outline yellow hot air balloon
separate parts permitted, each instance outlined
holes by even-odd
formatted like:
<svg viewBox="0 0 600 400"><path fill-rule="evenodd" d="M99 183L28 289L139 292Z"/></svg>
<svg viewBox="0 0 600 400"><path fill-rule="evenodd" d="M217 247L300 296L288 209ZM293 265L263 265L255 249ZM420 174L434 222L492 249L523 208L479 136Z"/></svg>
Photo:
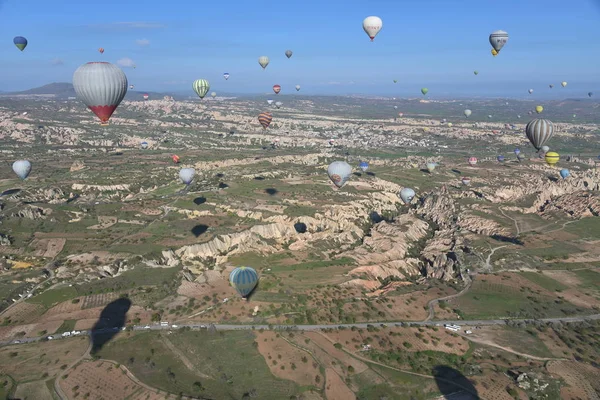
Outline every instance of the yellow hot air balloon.
<svg viewBox="0 0 600 400"><path fill-rule="evenodd" d="M536 113L540 114L543 110L543 106L536 106L535 109Z"/></svg>
<svg viewBox="0 0 600 400"><path fill-rule="evenodd" d="M495 58L498 54L498 53L495 49L491 49L491 53Z"/></svg>
<svg viewBox="0 0 600 400"><path fill-rule="evenodd" d="M559 161L560 157L558 153L554 152L547 152L545 155L545 160L548 165L553 166Z"/></svg>

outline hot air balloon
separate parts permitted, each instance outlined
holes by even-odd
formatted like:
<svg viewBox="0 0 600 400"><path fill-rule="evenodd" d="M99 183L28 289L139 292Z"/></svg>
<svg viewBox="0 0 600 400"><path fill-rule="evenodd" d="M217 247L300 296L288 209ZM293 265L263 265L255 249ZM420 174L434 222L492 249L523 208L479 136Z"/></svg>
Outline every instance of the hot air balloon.
<svg viewBox="0 0 600 400"><path fill-rule="evenodd" d="M528 90L529 94L532 94L534 90L532 89L530 89Z"/></svg>
<svg viewBox="0 0 600 400"><path fill-rule="evenodd" d="M270 106L273 102L273 100L272 99L268 99L267 102Z"/></svg>
<svg viewBox="0 0 600 400"><path fill-rule="evenodd" d="M98 50L99 53L102 54L104 53L104 48L100 47Z"/></svg>
<svg viewBox="0 0 600 400"><path fill-rule="evenodd" d="M216 92L212 92L211 95L212 98L216 98L217 94Z"/></svg>
<svg viewBox="0 0 600 400"><path fill-rule="evenodd" d="M331 163L328 167L327 172L330 179L338 188L342 188L349 178L352 172L352 168L347 162L343 161L336 161Z"/></svg>
<svg viewBox="0 0 600 400"><path fill-rule="evenodd" d="M527 124L525 129L526 135L529 140L536 149L536 150L540 150L548 140L550 140L552 136L554 131L552 122L548 120L544 119L534 119Z"/></svg>
<svg viewBox="0 0 600 400"><path fill-rule="evenodd" d="M559 161L560 157L558 153L554 152L547 152L544 157L547 164L551 166L553 166Z"/></svg>
<svg viewBox="0 0 600 400"><path fill-rule="evenodd" d="M498 53L495 49L491 49L491 53L495 58L498 54Z"/></svg>
<svg viewBox="0 0 600 400"><path fill-rule="evenodd" d="M404 188L400 191L399 195L400 199L407 205L411 203L416 194L414 190L410 188Z"/></svg>
<svg viewBox="0 0 600 400"><path fill-rule="evenodd" d="M520 163L525 157L522 153L518 153L520 154L517 154L517 158Z"/></svg>
<svg viewBox="0 0 600 400"><path fill-rule="evenodd" d="M471 157L468 159L468 163L470 166L474 166L476 165L478 160L477 159L476 157Z"/></svg>
<svg viewBox="0 0 600 400"><path fill-rule="evenodd" d="M363 161L361 161L359 165L359 168L364 172L366 172L368 170L369 164L367 162Z"/></svg>
<svg viewBox="0 0 600 400"><path fill-rule="evenodd" d="M267 129L270 124L272 120L272 114L268 112L264 112L260 114L259 114L258 118L259 122L265 130L266 129Z"/></svg>
<svg viewBox="0 0 600 400"><path fill-rule="evenodd" d="M508 41L509 37L507 32L501 30L497 30L497 31L492 32L489 37L489 41L496 53L499 53L500 51Z"/></svg>
<svg viewBox="0 0 600 400"><path fill-rule="evenodd" d="M134 85L130 85L129 89L130 87L130 89L134 89Z"/></svg>
<svg viewBox="0 0 600 400"><path fill-rule="evenodd" d="M282 102L276 102L275 105L277 109L280 109L281 105L282 107Z"/></svg>
<svg viewBox="0 0 600 400"><path fill-rule="evenodd" d="M399 117L403 117L403 113L401 112L399 112L398 115Z"/></svg>
<svg viewBox="0 0 600 400"><path fill-rule="evenodd" d="M191 184L195 174L195 169L191 168L182 168L179 173L179 176L182 182L187 185Z"/></svg>
<svg viewBox="0 0 600 400"><path fill-rule="evenodd" d="M146 93L147 94L143 94L143 96L144 100L148 100L149 99L149 95Z"/></svg>
<svg viewBox="0 0 600 400"><path fill-rule="evenodd" d="M472 113L473 112L469 109L465 109L467 110L464 110L464 115L468 118Z"/></svg>
<svg viewBox="0 0 600 400"><path fill-rule="evenodd" d="M426 165L426 167L429 173L432 173L435 169L437 164L433 162L428 162Z"/></svg>
<svg viewBox="0 0 600 400"><path fill-rule="evenodd" d="M144 141L142 143L141 141L141 145L140 143L142 149L147 149L149 145L148 142Z"/></svg>
<svg viewBox="0 0 600 400"><path fill-rule="evenodd" d="M335 140L334 139L330 139L329 141L329 145L333 146L335 142Z"/></svg>
<svg viewBox="0 0 600 400"><path fill-rule="evenodd" d="M471 179L467 177L462 177L461 180L464 185L469 185L471 183Z"/></svg>
<svg viewBox="0 0 600 400"><path fill-rule="evenodd" d="M229 79L230 75L229 73L225 72L223 75L224 79L227 80Z"/></svg>
<svg viewBox="0 0 600 400"><path fill-rule="evenodd" d="M553 84L550 84L549 87L550 88L552 89L554 86Z"/></svg>
<svg viewBox="0 0 600 400"><path fill-rule="evenodd" d="M296 85L295 88L298 92L299 91L301 87L300 85Z"/></svg>
<svg viewBox="0 0 600 400"><path fill-rule="evenodd" d="M564 87L568 86L567 85L567 83L568 82L565 81L561 82L561 86Z"/></svg>
<svg viewBox="0 0 600 400"><path fill-rule="evenodd" d="M517 119L518 117L520 120L521 116L522 115L517 115Z"/></svg>
<svg viewBox="0 0 600 400"><path fill-rule="evenodd" d="M28 43L27 39L24 37L20 36L16 36L13 40L14 45L20 50L23 51L27 45Z"/></svg>
<svg viewBox="0 0 600 400"><path fill-rule="evenodd" d="M73 78L73 86L78 98L100 119L102 125L107 125L110 118L127 93L128 83L125 73L119 67L107 62L89 62L79 67L74 73Z"/></svg>
<svg viewBox="0 0 600 400"><path fill-rule="evenodd" d="M549 146L542 146L541 149L542 152L545 153L549 152L550 150Z"/></svg>
<svg viewBox="0 0 600 400"><path fill-rule="evenodd" d="M447 125L448 127L452 127L454 125L452 123L448 123Z"/></svg>
<svg viewBox="0 0 600 400"><path fill-rule="evenodd" d="M192 86L197 95L202 99L205 97L208 92L210 88L210 85L208 81L204 79L198 79L194 81Z"/></svg>
<svg viewBox="0 0 600 400"><path fill-rule="evenodd" d="M474 71L474 75L478 75L478 71Z"/></svg>
<svg viewBox="0 0 600 400"><path fill-rule="evenodd" d="M394 109L398 109L398 105L397 107L395 104Z"/></svg>
<svg viewBox="0 0 600 400"><path fill-rule="evenodd" d="M498 155L497 157L497 161L502 163L503 162L505 161L505 157L502 155Z"/></svg>
<svg viewBox="0 0 600 400"><path fill-rule="evenodd" d="M425 95L428 93L428 88L422 88L421 91L422 94Z"/></svg>
<svg viewBox="0 0 600 400"><path fill-rule="evenodd" d="M277 84L272 87L274 88L272 88L275 94L279 94L281 90L281 86Z"/></svg>
<svg viewBox="0 0 600 400"><path fill-rule="evenodd" d="M543 109L544 109L543 106L539 106L539 105L535 107L536 114L537 113L539 114L542 113Z"/></svg>
<svg viewBox="0 0 600 400"><path fill-rule="evenodd" d="M373 16L369 16L363 20L363 29L373 42L375 37L379 33L382 28L382 21L379 17Z"/></svg>
<svg viewBox="0 0 600 400"><path fill-rule="evenodd" d="M488 115L488 119L491 119L492 117L492 115Z"/></svg>
<svg viewBox="0 0 600 400"><path fill-rule="evenodd" d="M564 179L565 179L570 176L570 173L568 169L562 169L560 172L560 176Z"/></svg>
<svg viewBox="0 0 600 400"><path fill-rule="evenodd" d="M288 59L291 58L291 57L293 53L291 50L286 50L285 54Z"/></svg>
<svg viewBox="0 0 600 400"><path fill-rule="evenodd" d="M25 180L29 175L31 171L32 167L32 165L30 161L26 160L17 160L19 161L15 161L12 165L12 169L21 180Z"/></svg>
<svg viewBox="0 0 600 400"><path fill-rule="evenodd" d="M259 279L257 272L253 268L249 267L238 267L231 272L229 276L229 280L232 287L239 293L241 297L247 299L247 296L253 291L257 284Z"/></svg>
<svg viewBox="0 0 600 400"><path fill-rule="evenodd" d="M266 69L266 68L269 63L269 57L265 56L260 56L258 60L259 63L263 69L263 70Z"/></svg>
<svg viewBox="0 0 600 400"><path fill-rule="evenodd" d="M180 162L180 157L176 155L172 155L172 159L175 164L179 164Z"/></svg>
<svg viewBox="0 0 600 400"><path fill-rule="evenodd" d="M588 92L588 97L592 97L593 96L593 92Z"/></svg>
<svg viewBox="0 0 600 400"><path fill-rule="evenodd" d="M520 154L520 150L519 148L515 148L514 151L515 155L519 156L518 155Z"/></svg>

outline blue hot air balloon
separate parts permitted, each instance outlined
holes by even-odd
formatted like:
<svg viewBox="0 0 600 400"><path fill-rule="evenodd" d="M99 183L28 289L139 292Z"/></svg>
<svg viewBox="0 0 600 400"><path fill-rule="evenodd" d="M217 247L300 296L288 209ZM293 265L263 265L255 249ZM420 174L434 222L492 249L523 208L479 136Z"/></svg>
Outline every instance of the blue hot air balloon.
<svg viewBox="0 0 600 400"><path fill-rule="evenodd" d="M514 152L516 156L517 154L517 157L520 153L520 149L519 148L515 148Z"/></svg>
<svg viewBox="0 0 600 400"><path fill-rule="evenodd" d="M565 179L570 176L570 173L568 169L562 169L560 172L561 177L564 179Z"/></svg>
<svg viewBox="0 0 600 400"><path fill-rule="evenodd" d="M505 161L505 157L503 155L499 155L498 154L497 159L499 162L503 162Z"/></svg>
<svg viewBox="0 0 600 400"><path fill-rule="evenodd" d="M223 75L224 79L227 80L229 79L230 75L228 72L225 72Z"/></svg>
<svg viewBox="0 0 600 400"><path fill-rule="evenodd" d="M16 47L22 51L24 50L28 43L28 42L26 38L21 36L18 36L13 39L13 43L14 43Z"/></svg>
<svg viewBox="0 0 600 400"><path fill-rule="evenodd" d="M363 161L361 161L359 165L359 168L364 172L366 172L368 170L369 164L367 162Z"/></svg>
<svg viewBox="0 0 600 400"><path fill-rule="evenodd" d="M259 277L257 273L253 268L249 267L238 267L231 272L229 277L230 283L235 290L240 294L242 298L246 298L254 289L258 283Z"/></svg>

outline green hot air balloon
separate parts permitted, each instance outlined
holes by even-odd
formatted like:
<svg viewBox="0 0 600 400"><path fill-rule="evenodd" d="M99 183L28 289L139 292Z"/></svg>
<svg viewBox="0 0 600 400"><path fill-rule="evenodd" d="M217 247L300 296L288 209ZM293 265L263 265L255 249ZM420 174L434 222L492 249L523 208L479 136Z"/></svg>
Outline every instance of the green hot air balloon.
<svg viewBox="0 0 600 400"><path fill-rule="evenodd" d="M208 81L204 79L199 79L193 82L193 88L196 93L202 99L205 97L208 92L210 88L210 85Z"/></svg>
<svg viewBox="0 0 600 400"><path fill-rule="evenodd" d="M474 75L478 75L478 71L474 71Z"/></svg>
<svg viewBox="0 0 600 400"><path fill-rule="evenodd" d="M394 83L397 83L397 80L393 80Z"/></svg>
<svg viewBox="0 0 600 400"><path fill-rule="evenodd" d="M422 94L425 95L427 94L429 90L427 89L429 88L422 88L421 91Z"/></svg>
<svg viewBox="0 0 600 400"><path fill-rule="evenodd" d="M257 284L259 279L257 272L253 268L249 267L238 267L233 270L230 274L229 279L231 286L239 293L242 298L246 298L253 291Z"/></svg>
<svg viewBox="0 0 600 400"><path fill-rule="evenodd" d="M28 43L27 39L26 38L21 36L18 36L13 39L13 42L18 49L22 51L24 50Z"/></svg>

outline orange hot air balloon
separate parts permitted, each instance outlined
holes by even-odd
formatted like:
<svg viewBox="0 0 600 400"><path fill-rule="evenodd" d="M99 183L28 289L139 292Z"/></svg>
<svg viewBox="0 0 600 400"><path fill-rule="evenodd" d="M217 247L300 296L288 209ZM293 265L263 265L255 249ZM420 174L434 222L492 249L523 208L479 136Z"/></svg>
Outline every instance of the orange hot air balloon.
<svg viewBox="0 0 600 400"><path fill-rule="evenodd" d="M277 84L273 86L273 91L276 93L274 94L279 94L281 90L281 86Z"/></svg>
<svg viewBox="0 0 600 400"><path fill-rule="evenodd" d="M272 120L272 114L268 112L264 112L260 114L259 113L258 119L260 123L264 129L267 129L270 124Z"/></svg>
<svg viewBox="0 0 600 400"><path fill-rule="evenodd" d="M176 164L180 163L180 157L176 155L172 155L173 162Z"/></svg>
<svg viewBox="0 0 600 400"><path fill-rule="evenodd" d="M104 53L104 47L103 49L102 47L97 50L102 54Z"/></svg>

